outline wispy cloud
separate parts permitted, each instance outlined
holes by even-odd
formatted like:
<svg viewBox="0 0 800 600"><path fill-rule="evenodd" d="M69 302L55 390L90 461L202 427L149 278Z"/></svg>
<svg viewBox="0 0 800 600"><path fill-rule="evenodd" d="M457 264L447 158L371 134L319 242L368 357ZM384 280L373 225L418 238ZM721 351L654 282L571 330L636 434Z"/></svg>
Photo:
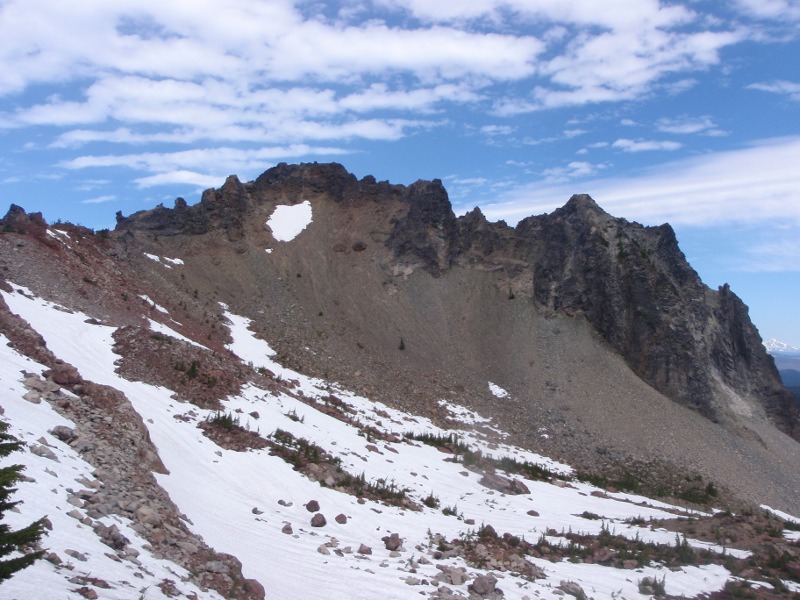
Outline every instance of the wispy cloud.
<svg viewBox="0 0 800 600"><path fill-rule="evenodd" d="M117 199L117 195L103 195L97 197L86 199L81 201L81 203L86 204L99 204L111 202Z"/></svg>
<svg viewBox="0 0 800 600"><path fill-rule="evenodd" d="M622 179L614 177L582 180L581 189L591 194L600 205L610 213L653 225L668 222L675 224L706 227L735 223L760 223L777 220L792 227L800 234L800 173L796 168L796 157L800 155L800 136L766 140L742 149L701 155L661 164L639 175ZM514 187L483 207L488 217L514 222L528 215L551 211L560 206L576 191L573 185L549 183L543 179Z"/></svg>
<svg viewBox="0 0 800 600"><path fill-rule="evenodd" d="M204 148L168 153L153 152L121 155L112 154L100 155L85 155L63 162L60 166L72 170L94 168L126 167L133 170L149 172L148 176L138 178L134 181L140 187L151 187L164 184L185 183L201 186L219 185L228 174L256 174L279 159L285 159L306 156L333 156L346 154L348 150L332 147L317 147L299 144L289 146L260 148L251 150L230 147L218 148Z"/></svg>
<svg viewBox="0 0 800 600"><path fill-rule="evenodd" d="M759 272L775 272L800 273L800 240L795 236L790 239L784 238L756 244L747 250L747 253L740 266L744 271Z"/></svg>
<svg viewBox="0 0 800 600"><path fill-rule="evenodd" d="M134 181L139 188L144 189L157 186L179 184L196 186L203 189L220 186L224 180L222 177L217 177L187 170L173 170L135 179Z"/></svg>
<svg viewBox="0 0 800 600"><path fill-rule="evenodd" d="M800 20L800 5L794 0L735 0L734 5L735 6L750 16L763 19L769 19L779 21L796 21Z"/></svg>
<svg viewBox="0 0 800 600"><path fill-rule="evenodd" d="M515 130L515 128L509 125L501 125L494 124L490 125L482 126L480 130L482 134L492 137L497 136L507 136L512 134Z"/></svg>
<svg viewBox="0 0 800 600"><path fill-rule="evenodd" d="M768 83L755 83L746 87L750 89L758 90L788 96L791 100L800 102L800 83L791 82L789 81L779 80Z"/></svg>
<svg viewBox="0 0 800 600"><path fill-rule="evenodd" d="M573 161L562 167L557 167L545 169L542 174L546 183L566 182L572 180L585 178L595 174L607 167L605 164L594 164L583 161Z"/></svg>
<svg viewBox="0 0 800 600"><path fill-rule="evenodd" d="M67 129L53 141L53 147L68 148L99 142L128 144L267 141L274 143L354 138L396 140L431 122L419 122L416 115L432 114L444 106L492 102L486 91L508 82L525 82L530 93L493 101L494 114L508 116L553 107L628 100L646 94L667 75L703 69L717 62L719 50L742 39L741 31L711 30L688 8L641 1L615 0L615 6L599 8L590 0L533 4L519 0L477 0L467 3L384 0L371 9L339 12L339 20L330 20L309 6L302 12L289 0L266 3L209 1L189 11L151 0L140 3L89 1L69 6L50 0L8 0L0 14L1 95L17 93L40 82L81 82L82 91L0 112L3 127L53 126ZM421 22L401 27L387 25L379 9L406 12ZM540 25L531 29L541 34L517 33L515 18ZM496 26L484 30L468 24L488 20ZM392 112L415 117L388 116Z"/></svg>
<svg viewBox="0 0 800 600"><path fill-rule="evenodd" d="M666 117L659 119L655 124L656 130L661 132L679 135L700 134L716 137L727 135L719 128L711 116L705 115L697 117L692 117L684 115L672 118Z"/></svg>
<svg viewBox="0 0 800 600"><path fill-rule="evenodd" d="M88 179L82 181L77 185L75 189L79 191L90 191L95 190L108 185L111 183L111 180L105 179Z"/></svg>
<svg viewBox="0 0 800 600"><path fill-rule="evenodd" d="M622 138L612 143L610 147L619 149L625 152L634 153L652 151L673 151L681 148L682 144L678 142L666 140L662 141L656 140L634 140Z"/></svg>

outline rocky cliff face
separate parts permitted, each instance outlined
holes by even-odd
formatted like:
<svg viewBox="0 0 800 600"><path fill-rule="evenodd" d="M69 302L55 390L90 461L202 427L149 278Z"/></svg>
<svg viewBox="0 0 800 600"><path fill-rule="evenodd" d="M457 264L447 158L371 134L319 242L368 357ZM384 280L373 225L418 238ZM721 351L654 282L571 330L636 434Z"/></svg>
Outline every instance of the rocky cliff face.
<svg viewBox="0 0 800 600"><path fill-rule="evenodd" d="M575 196L551 214L526 218L513 229L504 223L489 223L478 209L456 218L441 181L420 181L408 186L393 185L367 177L359 181L339 164L279 165L247 184L231 176L220 190L206 190L199 205L189 206L179 198L173 210L162 207L125 217L118 215L118 232L152 232L162 235L200 235L223 230L231 243L246 239L249 231L262 230L261 217L278 202L292 204L304 198L318 198L345 211L374 214L364 230L349 233L382 246L388 257L376 259L393 273L421 270L436 278L453 269L489 271L495 274L495 285L517 300L530 302L530 311L587 320L607 344L620 354L639 377L667 396L714 421L727 421L739 415L765 416L786 433L800 439L798 411L791 395L785 390L744 305L727 285L716 291L709 289L686 261L670 225L647 227L608 215L588 195Z"/></svg>

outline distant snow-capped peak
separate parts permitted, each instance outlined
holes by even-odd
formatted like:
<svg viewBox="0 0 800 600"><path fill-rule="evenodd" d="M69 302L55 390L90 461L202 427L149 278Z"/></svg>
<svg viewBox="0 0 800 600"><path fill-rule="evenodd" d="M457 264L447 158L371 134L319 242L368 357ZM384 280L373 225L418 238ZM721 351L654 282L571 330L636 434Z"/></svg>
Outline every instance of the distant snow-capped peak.
<svg viewBox="0 0 800 600"><path fill-rule="evenodd" d="M774 338L771 338L763 343L766 349L770 353L800 353L800 348L791 346L784 342L778 340Z"/></svg>

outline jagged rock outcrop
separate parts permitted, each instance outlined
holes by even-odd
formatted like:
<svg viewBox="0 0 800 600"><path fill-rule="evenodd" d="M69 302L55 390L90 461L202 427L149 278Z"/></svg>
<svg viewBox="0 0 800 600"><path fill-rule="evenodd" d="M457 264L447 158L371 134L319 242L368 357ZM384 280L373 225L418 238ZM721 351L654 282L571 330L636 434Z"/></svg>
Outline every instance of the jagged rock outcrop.
<svg viewBox="0 0 800 600"><path fill-rule="evenodd" d="M377 241L389 256L378 259L389 269L407 274L421 268L435 278L453 268L497 272L496 286L508 291L509 298L530 301L532 310L586 319L639 377L667 396L715 421L724 421L734 414L765 415L786 433L800 438L798 411L791 395L785 390L742 301L725 285L716 292L705 286L686 260L669 225L647 227L608 215L588 195L577 195L551 214L528 217L513 228L502 222L490 224L478 209L456 218L441 181L419 181L409 186L394 185L368 177L358 180L339 164L279 164L248 184L231 175L219 190L207 190L199 203L191 207L178 198L174 209L158 208L118 218L118 232L144 231L161 235L201 235L222 230L230 242L242 242L252 231L261 230L265 211L279 203L293 204L303 199L320 200L346 210L375 213L365 231L349 231L358 240L351 245L361 251Z"/></svg>

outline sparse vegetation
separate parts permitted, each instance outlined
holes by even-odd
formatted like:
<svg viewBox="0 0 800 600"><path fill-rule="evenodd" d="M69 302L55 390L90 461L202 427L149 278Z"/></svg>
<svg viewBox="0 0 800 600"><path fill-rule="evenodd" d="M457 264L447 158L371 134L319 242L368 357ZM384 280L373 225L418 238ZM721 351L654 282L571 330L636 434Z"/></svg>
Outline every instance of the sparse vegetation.
<svg viewBox="0 0 800 600"><path fill-rule="evenodd" d="M426 506L432 509L437 509L440 505L440 501L438 497L436 497L432 491L429 495L422 500L422 503Z"/></svg>
<svg viewBox="0 0 800 600"><path fill-rule="evenodd" d="M286 430L277 429L270 437L273 455L277 455L308 476L311 472L310 464L324 466L322 472L315 470L315 478L319 479L320 485L328 485L356 496L378 500L390 505L419 508L409 500L407 489L397 485L394 480L379 479L374 481L368 481L365 474L353 475L345 471L341 465L341 459L334 457L322 448L303 438L298 438Z"/></svg>
<svg viewBox="0 0 800 600"><path fill-rule="evenodd" d="M240 418L237 414L235 417L232 413L226 412L217 412L207 417L206 421L210 424L224 428L224 429L233 430L240 427Z"/></svg>
<svg viewBox="0 0 800 600"><path fill-rule="evenodd" d="M190 366L186 371L186 376L190 379L194 379L198 376L199 370L199 363L196 361L192 361Z"/></svg>
<svg viewBox="0 0 800 600"><path fill-rule="evenodd" d="M397 485L393 479L388 481L384 479L380 479L373 481L367 481L364 473L358 476L355 476L345 473L338 485L345 488L349 492L357 496L367 497L384 501L390 504L399 505L403 505L403 501L407 499L407 489Z"/></svg>
<svg viewBox="0 0 800 600"><path fill-rule="evenodd" d="M459 506L455 505L451 507L445 507L442 509L442 513L447 516L458 516L458 507Z"/></svg>
<svg viewBox="0 0 800 600"><path fill-rule="evenodd" d="M458 437L454 434L441 434L423 433L407 432L403 434L405 438L421 442L427 445L439 448L448 448L455 453L460 452L466 452L470 450L468 445L460 441Z"/></svg>

